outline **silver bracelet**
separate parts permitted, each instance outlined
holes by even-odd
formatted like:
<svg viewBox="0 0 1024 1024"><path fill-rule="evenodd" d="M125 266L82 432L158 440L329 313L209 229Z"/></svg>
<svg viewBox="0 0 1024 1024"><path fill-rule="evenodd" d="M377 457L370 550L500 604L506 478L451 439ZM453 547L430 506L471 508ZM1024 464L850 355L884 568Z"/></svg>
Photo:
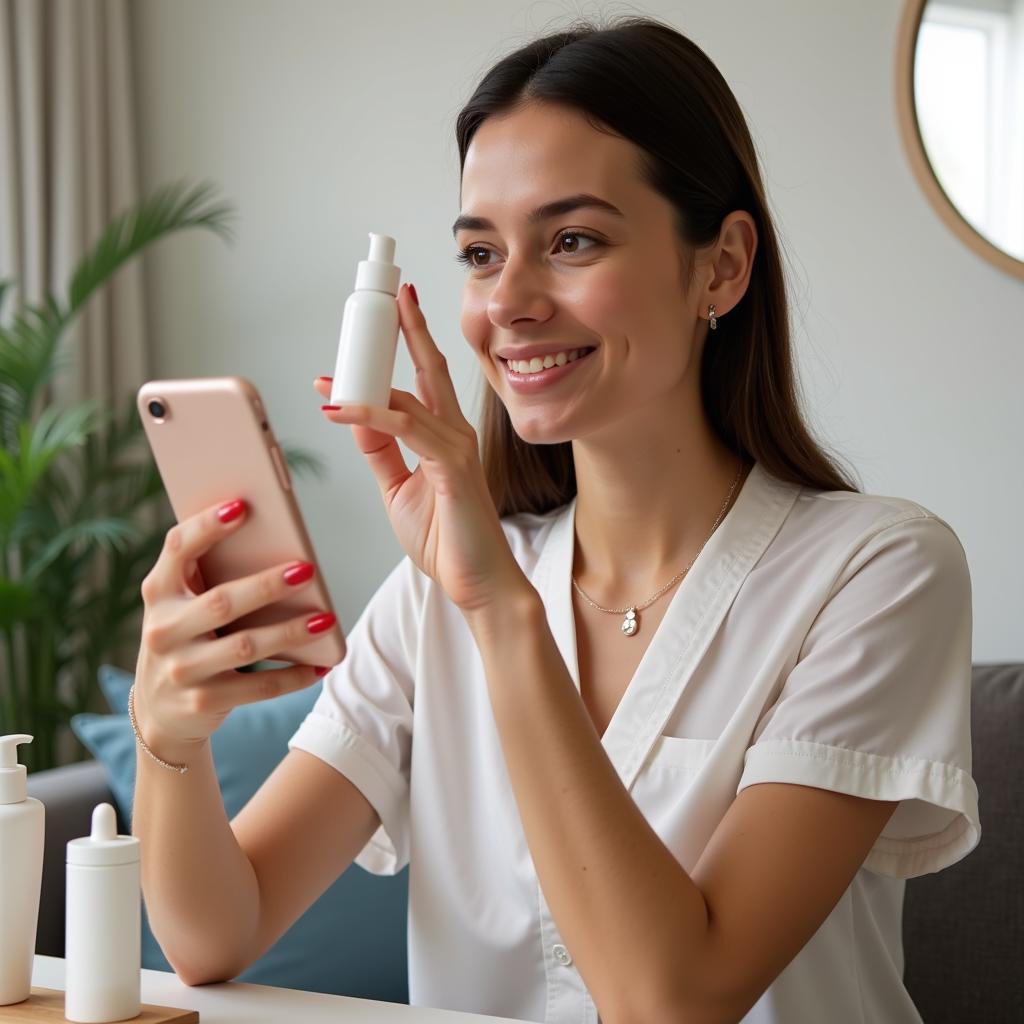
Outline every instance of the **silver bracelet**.
<svg viewBox="0 0 1024 1024"><path fill-rule="evenodd" d="M135 686L134 681L128 694L128 712L131 725L136 738L139 744L147 754L159 764L164 767L183 774L189 770L187 765L174 765L167 762L155 755L142 738L137 725L134 708L134 694Z"/></svg>

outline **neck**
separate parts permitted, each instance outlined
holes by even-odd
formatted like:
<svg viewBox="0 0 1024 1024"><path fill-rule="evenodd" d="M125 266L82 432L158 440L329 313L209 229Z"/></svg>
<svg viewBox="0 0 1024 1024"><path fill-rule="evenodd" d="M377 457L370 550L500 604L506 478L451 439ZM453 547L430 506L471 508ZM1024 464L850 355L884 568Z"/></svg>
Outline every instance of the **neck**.
<svg viewBox="0 0 1024 1024"><path fill-rule="evenodd" d="M663 424L630 424L629 431L608 429L599 438L589 437L573 441L577 488L573 574L580 587L597 603L614 607L640 603L667 584L690 564L737 499L752 464L733 453L715 436L701 413L690 425L676 421L669 430Z"/></svg>

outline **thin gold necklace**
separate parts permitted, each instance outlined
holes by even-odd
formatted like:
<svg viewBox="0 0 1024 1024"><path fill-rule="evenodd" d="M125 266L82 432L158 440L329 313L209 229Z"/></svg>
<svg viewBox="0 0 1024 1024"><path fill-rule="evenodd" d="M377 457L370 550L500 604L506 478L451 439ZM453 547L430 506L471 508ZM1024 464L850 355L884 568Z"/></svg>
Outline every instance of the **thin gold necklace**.
<svg viewBox="0 0 1024 1024"><path fill-rule="evenodd" d="M740 467L727 497L709 535L686 568L645 602L620 609L605 608L592 601L578 584L575 577L571 576L573 586L588 603L599 611L625 615L620 627L623 634L628 637L635 635L639 629L638 612L646 608L685 575L717 528L723 517L742 474L743 464L741 459Z"/></svg>

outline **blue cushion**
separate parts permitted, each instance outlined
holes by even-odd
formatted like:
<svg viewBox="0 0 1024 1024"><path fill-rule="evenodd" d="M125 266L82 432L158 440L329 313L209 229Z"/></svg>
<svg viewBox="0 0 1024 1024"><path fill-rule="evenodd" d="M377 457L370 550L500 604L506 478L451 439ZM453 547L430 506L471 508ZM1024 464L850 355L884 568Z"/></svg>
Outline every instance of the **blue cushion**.
<svg viewBox="0 0 1024 1024"><path fill-rule="evenodd" d="M236 978L241 981L404 1003L408 1002L406 932L408 868L392 877L374 876L353 863L271 949ZM313 705L323 685L322 681L305 690L234 708L212 736L211 749L227 817L233 819L287 753L287 742ZM124 821L130 824L135 782L136 746L127 711L127 696L133 681L132 674L106 664L99 669L99 684L114 714L81 713L72 717L71 726L76 736L106 768L111 791ZM143 903L141 963L144 968L172 971L151 931Z"/></svg>
<svg viewBox="0 0 1024 1024"><path fill-rule="evenodd" d="M135 679L132 674L114 666L104 664L99 667L97 675L100 688L112 712L117 713L127 713L129 691Z"/></svg>

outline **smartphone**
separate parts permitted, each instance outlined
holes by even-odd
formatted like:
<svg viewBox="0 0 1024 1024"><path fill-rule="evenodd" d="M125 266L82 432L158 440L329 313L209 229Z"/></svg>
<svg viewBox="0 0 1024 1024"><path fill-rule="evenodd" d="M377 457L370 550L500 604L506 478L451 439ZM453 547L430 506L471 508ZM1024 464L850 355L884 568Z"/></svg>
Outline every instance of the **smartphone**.
<svg viewBox="0 0 1024 1024"><path fill-rule="evenodd" d="M242 498L248 503L244 522L197 560L205 589L290 561L306 561L318 566L311 582L294 595L283 597L214 631L222 637L245 629L277 623L298 615L329 611L336 614L293 490L289 472L256 387L242 376L148 381L137 392L137 408L166 492L178 522L212 505ZM332 667L345 658L346 644L340 620L316 639L268 654L265 659Z"/></svg>

